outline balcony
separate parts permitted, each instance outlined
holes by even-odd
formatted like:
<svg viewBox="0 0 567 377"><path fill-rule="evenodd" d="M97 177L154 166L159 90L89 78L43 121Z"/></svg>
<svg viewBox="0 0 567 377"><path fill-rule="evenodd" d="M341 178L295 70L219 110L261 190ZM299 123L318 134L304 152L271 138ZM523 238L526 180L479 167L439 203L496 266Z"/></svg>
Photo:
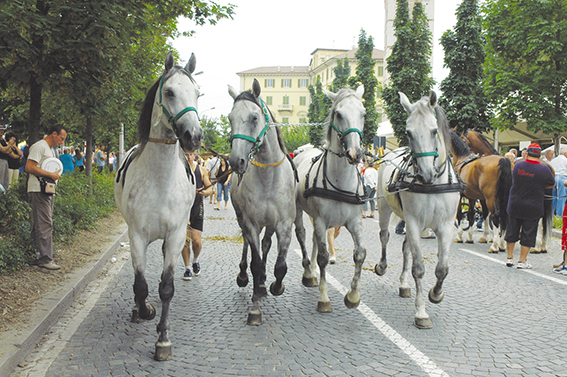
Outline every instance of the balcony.
<svg viewBox="0 0 567 377"><path fill-rule="evenodd" d="M292 112L293 110L293 105L287 104L279 104L281 105L277 105L277 110L280 111L288 111Z"/></svg>

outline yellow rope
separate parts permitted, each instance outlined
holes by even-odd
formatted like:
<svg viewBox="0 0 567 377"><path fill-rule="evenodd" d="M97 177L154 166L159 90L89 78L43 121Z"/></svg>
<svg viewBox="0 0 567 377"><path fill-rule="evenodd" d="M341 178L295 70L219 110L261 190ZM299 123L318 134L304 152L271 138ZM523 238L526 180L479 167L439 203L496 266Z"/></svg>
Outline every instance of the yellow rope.
<svg viewBox="0 0 567 377"><path fill-rule="evenodd" d="M271 164L264 164L257 162L253 160L250 161L252 164L258 167L272 167L277 166L281 164L285 161L286 157L284 153L284 156L282 160L278 162Z"/></svg>

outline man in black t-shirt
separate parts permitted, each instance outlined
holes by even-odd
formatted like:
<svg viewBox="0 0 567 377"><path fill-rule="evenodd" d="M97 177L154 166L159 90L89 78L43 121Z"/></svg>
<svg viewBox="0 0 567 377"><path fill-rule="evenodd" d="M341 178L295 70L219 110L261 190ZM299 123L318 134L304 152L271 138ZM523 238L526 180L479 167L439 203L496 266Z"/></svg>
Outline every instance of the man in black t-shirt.
<svg viewBox="0 0 567 377"><path fill-rule="evenodd" d="M513 180L507 209L508 219L507 232L505 238L507 245L507 259L506 266L513 267L513 252L516 241L520 240L521 250L520 257L517 265L517 269L529 269L533 267L527 261L528 252L535 244L539 219L544 216L544 189L554 187L555 181L550 169L538 161L542 150L537 143L531 143L527 150L528 154L525 160L516 162L513 171Z"/></svg>

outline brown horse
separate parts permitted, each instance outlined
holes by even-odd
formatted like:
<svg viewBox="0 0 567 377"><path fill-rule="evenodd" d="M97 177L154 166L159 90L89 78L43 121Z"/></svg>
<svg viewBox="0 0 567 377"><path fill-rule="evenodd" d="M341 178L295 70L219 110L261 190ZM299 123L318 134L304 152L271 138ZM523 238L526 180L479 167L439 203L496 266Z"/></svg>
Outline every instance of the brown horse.
<svg viewBox="0 0 567 377"><path fill-rule="evenodd" d="M532 248L531 253L547 253L547 244L551 235L549 230L552 226L553 212L552 202L551 198L553 193L553 189L546 189L546 199L544 203L544 216L540 222L536 242L536 246ZM472 151L485 156L493 154L498 154L497 152L483 135L469 128L461 137L467 144ZM547 166L555 177L554 170L551 165L544 161L540 162Z"/></svg>
<svg viewBox="0 0 567 377"><path fill-rule="evenodd" d="M490 253L497 253L500 249L505 250L503 236L506 229L507 219L506 209L512 180L512 170L510 160L502 156L492 155L481 157L477 156L455 132L451 132L451 148L453 156L453 161L455 168L467 186L463 196L473 200L484 200L491 215L492 222L496 225L493 236L493 242L489 250ZM468 236L472 242L472 227L469 227ZM459 228L457 243L461 237L463 229Z"/></svg>

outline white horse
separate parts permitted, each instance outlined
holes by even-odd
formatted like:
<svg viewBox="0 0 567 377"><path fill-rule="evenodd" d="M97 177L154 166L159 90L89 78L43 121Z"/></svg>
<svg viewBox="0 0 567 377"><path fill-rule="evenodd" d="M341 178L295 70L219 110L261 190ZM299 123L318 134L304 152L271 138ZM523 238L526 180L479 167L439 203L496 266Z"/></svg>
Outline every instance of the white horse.
<svg viewBox="0 0 567 377"><path fill-rule="evenodd" d="M429 292L429 300L434 303L440 303L444 295L442 284L448 272L448 254L455 232L454 221L460 197L460 193L464 188L450 162L447 145L450 141L448 123L443 111L437 104L437 96L431 91L430 98L425 97L412 105L403 93L399 93L402 105L408 113L406 130L411 147L399 148L385 155L379 174L377 191L382 255L380 262L375 267L375 272L379 275L384 275L387 266L386 248L389 237L389 224L392 211L406 221L406 237L403 243L403 270L400 277L401 286L398 293L403 297L411 297L411 290L409 286L409 252L411 251L413 264L411 271L416 283L415 313L415 325L419 328L432 328L432 323L425 309L425 302L422 291L422 280L425 270L419 242L422 231L430 227L436 234L438 241L438 261L435 271L437 282ZM397 176L406 178L398 181Z"/></svg>
<svg viewBox="0 0 567 377"><path fill-rule="evenodd" d="M235 101L229 116L231 127L231 143L232 149L229 161L233 174L231 198L244 239L243 252L237 282L240 287L248 285L247 264L247 248L251 247L251 269L253 277L253 306L249 313L247 325L259 325L263 322L260 307L261 298L267 295L265 283L266 277L266 260L271 244L271 239L275 231L278 242L278 255L274 269L275 280L270 287L270 292L274 295L281 295L285 289L283 280L287 271L286 258L291 240L293 220L295 216L295 204L294 200L295 182L293 168L290 162L278 127L270 127L273 117L260 97L260 84L254 79L252 91L246 91L239 94L229 85L229 93ZM262 243L262 255L260 255L260 243L259 239L262 229L266 229Z"/></svg>
<svg viewBox="0 0 567 377"><path fill-rule="evenodd" d="M159 287L159 293L162 304L161 320L157 326L158 336L154 358L159 361L172 359L171 343L168 338L168 317L170 303L174 293L174 270L185 241L190 209L195 199L195 183L187 164L182 148L193 151L200 147L203 135L197 112L198 87L191 75L195 68L196 61L193 53L186 67L174 66L173 56L170 51L165 60L165 71L159 80L152 86L147 95L138 122L140 144L130 150L118 171L114 187L116 204L128 225L128 229L135 277L134 285L135 305L132 314L132 322L153 319L157 313L155 307L147 302L148 288L145 275L146 265L146 252L149 244L158 239L164 239L162 248L164 259L164 264Z"/></svg>
<svg viewBox="0 0 567 377"><path fill-rule="evenodd" d="M317 286L317 279L315 275L315 257L320 269L319 298L317 308L318 312L332 312L332 307L327 293L326 268L329 261L329 254L326 247L326 229L338 226L345 226L352 236L355 245L353 255L355 270L350 290L344 297L345 305L350 308L357 307L360 301L360 278L362 265L366 256L366 251L362 244L362 203L364 191L357 165L363 155L361 143L365 111L362 101L364 86L359 86L357 90L343 89L336 93L323 91L332 101L331 113L324 151L316 148L307 149L298 154L294 160L298 169L299 181L296 191L297 214L295 220L297 238L302 248L304 273L302 281L305 286ZM311 262L308 256L305 244L305 229L303 223L303 214L304 210L313 220L313 248Z"/></svg>

